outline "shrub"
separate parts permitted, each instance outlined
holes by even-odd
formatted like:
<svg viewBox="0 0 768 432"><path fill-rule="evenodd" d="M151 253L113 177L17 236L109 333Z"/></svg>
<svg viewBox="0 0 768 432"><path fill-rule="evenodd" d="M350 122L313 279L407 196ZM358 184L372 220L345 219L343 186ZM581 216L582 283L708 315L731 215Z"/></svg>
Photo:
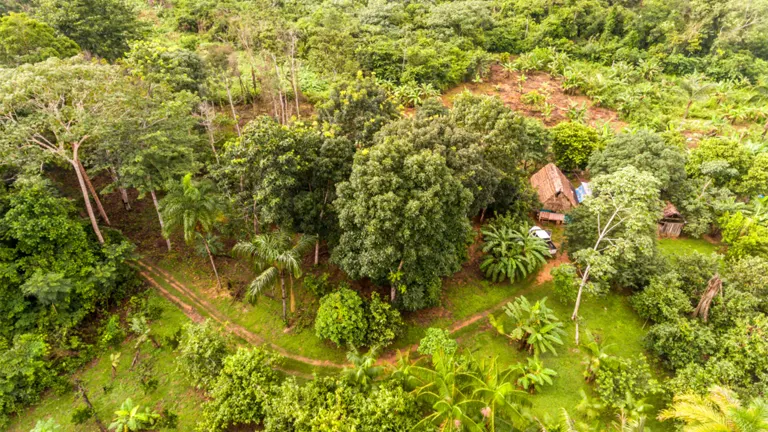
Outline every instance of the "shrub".
<svg viewBox="0 0 768 432"><path fill-rule="evenodd" d="M304 288L317 298L320 298L324 296L329 293L333 289L329 280L330 275L328 273L324 273L319 276L312 274L307 274L303 279L303 284Z"/></svg>
<svg viewBox="0 0 768 432"><path fill-rule="evenodd" d="M720 257L714 253L707 255L694 251L693 253L684 255L677 256L674 261L673 266L680 279L681 283L680 288L688 295L691 300L698 301L706 288L710 279L717 271Z"/></svg>
<svg viewBox="0 0 768 432"><path fill-rule="evenodd" d="M713 354L717 345L717 341L709 328L700 324L697 320L679 319L655 325L651 327L645 337L646 345L650 351L656 354L672 369L682 368L691 363L702 363L706 357Z"/></svg>
<svg viewBox="0 0 768 432"><path fill-rule="evenodd" d="M650 285L641 292L634 295L631 299L632 305L641 317L660 323L674 320L684 314L692 311L692 307L686 294L680 289L681 283L676 273L668 273L662 276L652 278Z"/></svg>
<svg viewBox="0 0 768 432"><path fill-rule="evenodd" d="M512 281L525 278L546 262L546 258L550 257L549 249L544 240L530 233L528 224L517 225L512 218L499 218L482 230L484 244L483 249L485 257L479 268L484 271L486 277L495 282L500 282L508 278Z"/></svg>
<svg viewBox="0 0 768 432"><path fill-rule="evenodd" d="M552 378L558 374L553 370L545 367L542 361L537 357L528 357L526 364L518 363L512 367L512 371L517 377L516 382L518 386L524 390L528 391L532 394L546 384L550 385L554 384Z"/></svg>
<svg viewBox="0 0 768 432"><path fill-rule="evenodd" d="M456 351L458 347L458 343L453 339L450 338L450 331L437 328L428 328L426 331L425 337L421 339L417 350L419 354L426 355L433 355L439 352L447 356L452 356Z"/></svg>
<svg viewBox="0 0 768 432"><path fill-rule="evenodd" d="M223 362L228 353L226 341L213 326L209 320L201 324L188 323L185 327L185 331L180 344L180 352L177 360L180 367L197 388L208 388L216 379L223 366Z"/></svg>
<svg viewBox="0 0 768 432"><path fill-rule="evenodd" d="M339 291L328 294L321 299L315 322L315 330L318 337L331 340L338 346L346 345L359 346L365 344L368 327L363 301L356 292L343 286Z"/></svg>
<svg viewBox="0 0 768 432"><path fill-rule="evenodd" d="M24 406L38 401L40 393L51 384L54 375L49 371L46 359L49 347L40 336L26 334L15 337L12 348L0 352L0 405L0 427L6 423L8 414L20 412Z"/></svg>
<svg viewBox="0 0 768 432"><path fill-rule="evenodd" d="M555 155L556 162L561 169L567 171L586 168L589 159L593 151L597 149L599 142L599 137L596 131L592 128L580 123L567 122L559 124L552 129L553 135L553 140L552 149Z"/></svg>
<svg viewBox="0 0 768 432"><path fill-rule="evenodd" d="M625 407L628 395L635 399L641 399L658 392L660 389L657 382L653 380L647 360L641 355L633 359L618 357L610 357L602 362L601 366L596 375L595 388L600 398L605 404L614 408L620 408Z"/></svg>
<svg viewBox="0 0 768 432"><path fill-rule="evenodd" d="M100 333L99 342L100 346L104 348L118 346L125 338L125 333L121 327L120 316L111 314L109 318L101 329Z"/></svg>
<svg viewBox="0 0 768 432"><path fill-rule="evenodd" d="M717 385L733 388L740 384L743 380L745 376L745 371L737 367L728 360L712 359L705 364L691 363L683 368L676 371L675 377L668 382L669 387L672 392L676 394L688 394L693 393L704 395L712 386Z"/></svg>
<svg viewBox="0 0 768 432"><path fill-rule="evenodd" d="M56 423L54 419L50 418L46 420L38 420L33 429L29 432L57 432L61 430L61 426L57 423Z"/></svg>
<svg viewBox="0 0 768 432"><path fill-rule="evenodd" d="M568 304L575 302L578 293L579 283L580 283L575 266L568 264L563 264L551 270L551 274L553 278L555 296L561 303Z"/></svg>
<svg viewBox="0 0 768 432"><path fill-rule="evenodd" d="M224 360L222 370L211 387L210 394L211 400L205 403L203 407L203 420L197 429L207 431L226 431L235 426L242 425L258 425L264 418L266 404L273 394L273 389L279 382L278 372L274 369L280 362L280 357L276 354L259 348L249 349L240 348L235 354L229 356Z"/></svg>
<svg viewBox="0 0 768 432"><path fill-rule="evenodd" d="M404 323L399 312L393 308L390 303L384 302L377 293L373 293L370 301L367 306L367 313L368 329L365 343L369 346L378 346L383 347L388 345L403 332Z"/></svg>
<svg viewBox="0 0 768 432"><path fill-rule="evenodd" d="M503 306L505 312L512 320L515 327L508 337L518 342L531 353L538 355L542 353L551 352L557 355L554 345L563 345L560 335L564 335L563 325L551 309L546 306L546 297L531 305L525 296L521 296Z"/></svg>

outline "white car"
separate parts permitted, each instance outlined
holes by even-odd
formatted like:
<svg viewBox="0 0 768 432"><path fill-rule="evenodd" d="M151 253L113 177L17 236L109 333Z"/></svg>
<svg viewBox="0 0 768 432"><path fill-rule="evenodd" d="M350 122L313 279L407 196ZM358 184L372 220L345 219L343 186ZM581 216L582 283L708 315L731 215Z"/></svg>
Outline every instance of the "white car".
<svg viewBox="0 0 768 432"><path fill-rule="evenodd" d="M548 246L550 254L553 256L557 253L557 248L553 242L550 233L538 226L534 226L530 228L529 232L535 236L544 240Z"/></svg>

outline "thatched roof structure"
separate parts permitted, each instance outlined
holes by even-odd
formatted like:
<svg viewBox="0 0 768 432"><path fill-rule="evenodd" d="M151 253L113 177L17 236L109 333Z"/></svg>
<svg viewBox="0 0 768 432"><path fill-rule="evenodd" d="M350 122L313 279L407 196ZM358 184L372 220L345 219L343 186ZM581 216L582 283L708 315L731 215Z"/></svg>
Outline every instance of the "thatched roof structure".
<svg viewBox="0 0 768 432"><path fill-rule="evenodd" d="M685 224L685 220L682 215L678 210L671 202L667 202L662 212L661 218L658 224L658 233L660 237L677 237L680 235Z"/></svg>
<svg viewBox="0 0 768 432"><path fill-rule="evenodd" d="M533 175L530 180L532 185L537 192L542 205L542 209L557 212L565 212L578 205L574 188L568 179L559 169L555 164L549 163Z"/></svg>
<svg viewBox="0 0 768 432"><path fill-rule="evenodd" d="M671 202L667 202L666 205L662 211L662 215L663 219L683 219L682 214L678 210Z"/></svg>

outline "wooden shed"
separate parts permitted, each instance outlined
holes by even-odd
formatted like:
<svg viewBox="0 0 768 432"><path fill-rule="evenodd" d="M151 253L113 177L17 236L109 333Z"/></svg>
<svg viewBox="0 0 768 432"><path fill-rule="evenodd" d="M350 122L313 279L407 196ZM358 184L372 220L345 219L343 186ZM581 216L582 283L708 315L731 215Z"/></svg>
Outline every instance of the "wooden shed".
<svg viewBox="0 0 768 432"><path fill-rule="evenodd" d="M682 215L678 210L671 202L667 202L662 212L662 216L658 224L658 235L661 237L679 237L683 227L685 225L685 221Z"/></svg>
<svg viewBox="0 0 768 432"><path fill-rule="evenodd" d="M533 187L537 192L539 199L542 204L541 210L546 212L563 213L577 206L578 204L574 188L568 179L555 164L549 163L533 175L530 180Z"/></svg>

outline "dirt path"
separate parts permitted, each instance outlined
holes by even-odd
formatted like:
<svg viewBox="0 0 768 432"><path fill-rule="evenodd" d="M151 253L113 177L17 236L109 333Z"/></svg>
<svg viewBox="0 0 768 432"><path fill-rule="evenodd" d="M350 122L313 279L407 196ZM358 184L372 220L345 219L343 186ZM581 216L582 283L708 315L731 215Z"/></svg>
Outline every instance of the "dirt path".
<svg viewBox="0 0 768 432"><path fill-rule="evenodd" d="M199 311L203 311L227 330L253 345L266 345L284 357L305 364L318 367L341 368L351 366L347 364L341 364L326 360L319 360L291 353L281 347L268 342L262 337L250 331L239 325L232 323L219 313L216 308L173 277L170 273L147 262L139 260L137 264L139 274L160 292L163 296L176 305L194 322L202 322L204 318ZM564 260L559 258L547 263L540 271L535 284L514 294L491 307L452 324L448 329L451 335L486 318L492 313L499 310L508 302L515 298L529 293L538 287L541 282L548 280L549 270L555 266L567 261L567 256ZM386 352L377 360L378 365L394 364L397 358L397 352L415 352L418 345L414 344L402 349ZM195 305L189 305L167 290L159 283L158 279L189 299ZM296 371L280 369L289 374L310 378L312 377ZM541 275L546 272L546 276Z"/></svg>

